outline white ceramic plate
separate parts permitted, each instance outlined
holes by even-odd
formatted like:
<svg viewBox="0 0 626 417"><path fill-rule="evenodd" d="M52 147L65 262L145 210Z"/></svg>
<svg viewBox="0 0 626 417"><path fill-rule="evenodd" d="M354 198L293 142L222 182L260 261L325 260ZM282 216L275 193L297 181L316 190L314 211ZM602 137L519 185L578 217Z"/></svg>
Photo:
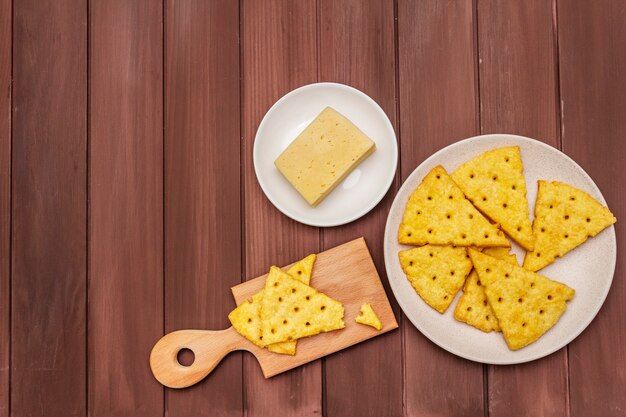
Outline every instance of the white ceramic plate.
<svg viewBox="0 0 626 417"><path fill-rule="evenodd" d="M305 86L292 91L276 102L265 115L257 131L253 152L254 167L258 181L265 194L275 207L292 219L308 225L324 227L341 225L359 218L369 212L384 197L394 178L397 162L397 146L395 132L386 114L375 101L362 92L346 85L333 83L318 83ZM308 204L275 167L274 161L282 152L326 106L330 106L348 118L376 143L376 151L353 170L317 207L313 208Z"/></svg>
<svg viewBox="0 0 626 417"><path fill-rule="evenodd" d="M406 315L419 331L436 344L456 355L478 362L493 364L511 364L527 362L546 356L565 346L581 333L594 318L604 302L610 288L616 264L616 247L615 230L612 226L540 271L542 275L564 283L575 289L577 293L558 323L537 341L517 351L509 351L501 333L486 333L454 319L453 312L462 290L444 315L440 314L426 304L415 292L403 273L398 258L398 252L411 247L398 244L397 233L409 196L433 167L440 164L450 173L466 161L488 150L505 146L520 145L529 202L532 216L537 192L537 179L562 181L585 191L605 205L605 201L597 186L581 167L563 153L539 141L519 136L499 134L474 137L451 145L434 154L417 167L404 183L394 201L387 220L385 234L385 260L388 277L396 299ZM514 243L513 252L523 261L524 251Z"/></svg>

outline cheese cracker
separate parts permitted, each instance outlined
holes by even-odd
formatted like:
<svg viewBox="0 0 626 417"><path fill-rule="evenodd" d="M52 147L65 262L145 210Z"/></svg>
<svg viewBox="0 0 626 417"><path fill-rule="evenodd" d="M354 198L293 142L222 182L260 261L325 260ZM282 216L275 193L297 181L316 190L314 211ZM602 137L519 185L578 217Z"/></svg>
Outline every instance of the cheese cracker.
<svg viewBox="0 0 626 417"><path fill-rule="evenodd" d="M535 219L533 225L533 232L535 236L535 250L526 254L523 267L532 271L537 271L554 261L556 257L562 256L586 241L588 237L592 237L617 221L608 208L603 206L596 200L588 194L569 185L555 181L551 182L539 180L538 185L538 195L535 207Z"/></svg>
<svg viewBox="0 0 626 417"><path fill-rule="evenodd" d="M380 331L382 328L382 324L380 320L369 303L366 303L361 305L360 311L360 315L355 318L355 321L358 323L371 326Z"/></svg>
<svg viewBox="0 0 626 417"><path fill-rule="evenodd" d="M287 272L292 277L308 285L310 281L313 266L316 259L316 254L312 254L293 265ZM292 356L296 354L296 349L297 341L287 341L285 342L281 342L268 345L267 347L269 351L276 353L292 355Z"/></svg>
<svg viewBox="0 0 626 417"><path fill-rule="evenodd" d="M410 197L398 233L399 243L421 246L427 244L488 247L495 246L507 247L511 245L502 232L485 218L465 197L463 193L450 177L442 166L438 166L431 170Z"/></svg>
<svg viewBox="0 0 626 417"><path fill-rule="evenodd" d="M487 298L495 313L506 341L511 350L517 350L535 341L555 325L567 307L565 303L574 297L575 291L566 285L552 280L518 266L486 255L469 248L470 255L481 282L485 287Z"/></svg>
<svg viewBox="0 0 626 417"><path fill-rule="evenodd" d="M472 264L464 247L440 246L429 245L399 252L401 266L411 284L420 297L429 305L441 313L445 312L462 286L467 276L472 268Z"/></svg>
<svg viewBox="0 0 626 417"><path fill-rule="evenodd" d="M527 250L533 250L534 240L529 217L529 208L526 193L526 186L523 174L523 166L519 146L513 146L491 150L472 159L459 167L451 176L454 181L461 189L467 198L483 213L495 222L514 240Z"/></svg>
<svg viewBox="0 0 626 417"><path fill-rule="evenodd" d="M291 341L267 345L262 341L260 312L263 295L263 289L252 296L252 301L246 300L231 312L228 317L235 330L259 347L267 347L271 352L284 354L295 355L296 351L296 341ZM288 274L297 279L307 284L309 283L314 263L316 259L316 255L312 254L296 263L288 270Z"/></svg>
<svg viewBox="0 0 626 417"><path fill-rule="evenodd" d="M491 306L488 302L483 285L478 277L476 270L472 270L465 283L463 289L463 293L456 306L454 313L454 317L458 320L464 322L485 332L500 331L500 326ZM516 255L508 253L509 248L486 248L481 252L498 259L504 260L512 264L517 265Z"/></svg>
<svg viewBox="0 0 626 417"><path fill-rule="evenodd" d="M345 328L343 320L344 309L341 303L321 293L286 274L278 268L273 266L267 278L261 308L261 327L263 342L268 344L294 340L324 332Z"/></svg>

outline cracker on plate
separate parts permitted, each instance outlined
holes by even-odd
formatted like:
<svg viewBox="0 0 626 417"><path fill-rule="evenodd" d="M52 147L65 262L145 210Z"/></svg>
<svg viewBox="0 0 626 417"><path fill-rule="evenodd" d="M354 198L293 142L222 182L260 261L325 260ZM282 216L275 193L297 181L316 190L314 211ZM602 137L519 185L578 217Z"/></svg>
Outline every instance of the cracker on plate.
<svg viewBox="0 0 626 417"><path fill-rule="evenodd" d="M464 247L440 246L429 245L399 252L401 266L411 284L420 297L429 305L441 313L445 312L462 286L467 276L472 268L472 264Z"/></svg>
<svg viewBox="0 0 626 417"><path fill-rule="evenodd" d="M506 341L511 350L517 350L537 340L551 328L555 325L567 307L566 302L574 298L575 290L564 284L552 280L518 266L469 249L470 256L481 282L485 287L487 298L495 313Z"/></svg>
<svg viewBox="0 0 626 417"><path fill-rule="evenodd" d="M454 313L454 317L458 320L464 322L485 332L501 331L498 321L492 308L487 299L484 288L480 280L476 271L472 270L465 283L463 289L463 293L456 306ZM486 248L481 252L498 259L504 260L510 263L517 265L517 260L515 254L509 254L509 248Z"/></svg>
<svg viewBox="0 0 626 417"><path fill-rule="evenodd" d="M592 237L616 222L616 218L607 207L602 206L598 201L585 192L566 184L555 181L551 182L540 180L538 184L538 195L535 207L535 219L533 223L533 231L535 238L535 247L533 251L526 254L524 261L524 268L534 271L538 271L554 261L556 257L560 257L586 241L588 237Z"/></svg>
<svg viewBox="0 0 626 417"><path fill-rule="evenodd" d="M442 166L437 166L431 170L410 197L398 233L399 243L422 246L427 244L489 247L496 246L509 247L510 243L499 229L488 221L465 197L461 190L450 177Z"/></svg>
<svg viewBox="0 0 626 417"><path fill-rule="evenodd" d="M495 222L515 241L527 250L533 250L534 241L529 214L529 208L526 193L526 187L520 150L518 146L511 146L488 151L468 161L451 174L452 179L460 188L468 199L483 213Z"/></svg>
<svg viewBox="0 0 626 417"><path fill-rule="evenodd" d="M345 328L343 320L344 310L343 305L339 302L293 278L276 267L272 266L265 285L261 309L261 330L264 343L269 344L294 340L324 332Z"/></svg>

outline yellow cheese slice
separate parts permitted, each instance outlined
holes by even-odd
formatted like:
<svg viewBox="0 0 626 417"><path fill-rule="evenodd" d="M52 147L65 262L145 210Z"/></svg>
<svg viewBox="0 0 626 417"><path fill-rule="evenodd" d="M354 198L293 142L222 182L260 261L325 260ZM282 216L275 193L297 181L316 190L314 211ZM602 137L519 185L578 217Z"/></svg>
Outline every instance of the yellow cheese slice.
<svg viewBox="0 0 626 417"><path fill-rule="evenodd" d="M361 162L375 150L375 143L345 117L330 107L326 107L285 150L275 161L275 166L311 206L315 207Z"/></svg>

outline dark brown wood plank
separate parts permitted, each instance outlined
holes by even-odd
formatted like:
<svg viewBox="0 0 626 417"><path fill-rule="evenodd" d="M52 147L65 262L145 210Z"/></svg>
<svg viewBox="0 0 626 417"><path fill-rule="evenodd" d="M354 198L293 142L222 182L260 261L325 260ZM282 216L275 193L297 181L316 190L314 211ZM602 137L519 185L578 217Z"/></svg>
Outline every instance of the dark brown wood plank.
<svg viewBox="0 0 626 417"><path fill-rule="evenodd" d="M11 211L11 86L12 60L12 0L1 0L0 5L0 417L8 417L10 412L9 407L10 390L9 386L10 346L10 267L11 251L10 247Z"/></svg>
<svg viewBox="0 0 626 417"><path fill-rule="evenodd" d="M12 125L13 132L12 181L12 281L11 416L61 416L86 414L86 243L86 145L87 54L86 5L85 0L33 1L14 2L13 104Z"/></svg>
<svg viewBox="0 0 626 417"><path fill-rule="evenodd" d="M312 0L294 2L290 0L247 0L242 3L243 116L242 120L243 138L242 160L244 177L245 237L245 277L252 278L266 273L271 265L286 265L310 253L319 252L319 229L302 225L289 219L272 206L261 190L255 176L252 160L253 143L257 128L264 114L275 101L294 88L317 81L316 40L316 2ZM244 392L247 416L306 416L322 414L322 403L321 361L316 361L265 381L255 358L247 354L244 358Z"/></svg>
<svg viewBox="0 0 626 417"><path fill-rule="evenodd" d="M437 150L455 141L477 134L479 130L478 118L473 16L473 7L470 1L459 2L432 0L417 2L405 0L398 0L399 49L401 169L402 179L406 178L421 161ZM432 416L455 415L482 416L484 412L483 401L483 366L457 357L432 344L407 321L403 327L405 343L405 393L406 415Z"/></svg>
<svg viewBox="0 0 626 417"><path fill-rule="evenodd" d="M230 326L227 315L235 306L230 289L241 281L240 165L239 68L239 2L224 0L207 2L203 0L183 1L167 0L165 14L165 238L165 332L186 328L221 329ZM230 354L203 382L185 390L166 390L166 411L168 416L243 416L242 355Z"/></svg>
<svg viewBox="0 0 626 417"><path fill-rule="evenodd" d="M162 4L156 1L95 0L90 3L90 163L89 263L89 416L158 416L163 414L163 388L152 376L148 362L150 349L163 333L163 67Z"/></svg>
<svg viewBox="0 0 626 417"><path fill-rule="evenodd" d="M508 133L519 134L541 140L555 147L559 147L559 136L558 97L555 32L553 26L553 5L549 2L538 0L519 2L505 2L489 0L478 2L478 44L479 48L481 133ZM526 364L511 366L488 366L489 416L566 416L568 411L567 364L566 348L545 358Z"/></svg>
<svg viewBox="0 0 626 417"><path fill-rule="evenodd" d="M562 114L561 131L564 151L579 163L591 176L602 191L610 208L618 219L616 229L618 249L626 247L626 236L623 222L626 218L626 199L623 190L626 179L626 172L623 168L623 157L626 147L624 136L626 129L626 84L623 79L626 71L626 3L618 0L610 1L603 0L591 2L559 1L557 6L560 55L560 77ZM623 255L618 255L617 266L611 290L602 309L586 331L569 345L569 354L571 417L600 417L623 416L626 412L626 321L626 263Z"/></svg>
<svg viewBox="0 0 626 417"><path fill-rule="evenodd" d="M375 1L367 2L353 1L339 2L322 0L319 5L320 55L320 81L340 82L360 89L377 101L395 124L396 115L395 88L396 83L395 56L394 3L387 1ZM403 414L402 389L402 333L398 330L369 342L363 343L325 358L325 416L398 416ZM365 237L389 296L393 299L384 274L383 239L386 216L398 183L394 183L388 196L371 212L363 218L345 226L323 229L323 247L329 248L361 236ZM401 311L396 306L395 312L398 317Z"/></svg>
<svg viewBox="0 0 626 417"><path fill-rule="evenodd" d="M555 147L559 147L559 132L556 37L553 22L553 3L541 0L532 0L521 2L506 2L495 0L482 0L477 3L479 64L480 72L480 113L482 134L497 133L508 133L526 136L543 141Z"/></svg>

